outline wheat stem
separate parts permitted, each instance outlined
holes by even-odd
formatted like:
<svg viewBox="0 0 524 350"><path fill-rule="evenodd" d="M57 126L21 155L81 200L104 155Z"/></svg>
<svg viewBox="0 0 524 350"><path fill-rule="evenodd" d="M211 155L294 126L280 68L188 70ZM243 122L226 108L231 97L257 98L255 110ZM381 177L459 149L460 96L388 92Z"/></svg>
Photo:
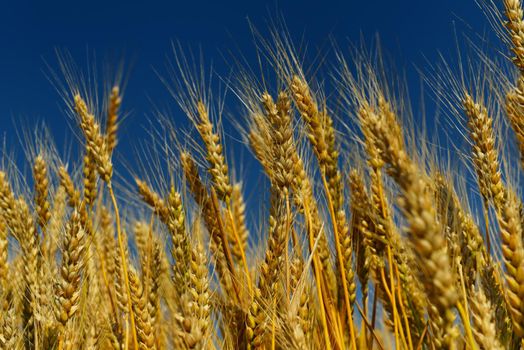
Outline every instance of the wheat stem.
<svg viewBox="0 0 524 350"><path fill-rule="evenodd" d="M129 297L131 294L130 288L128 271L127 262L122 234L122 230L121 226L120 217L117 201L113 190L111 180L107 184L107 189L108 189L115 213L115 218L117 230L117 237L119 249L120 258L122 263L122 267L124 278L125 289L127 296L128 311L130 316L133 341L136 350L138 348L138 340L136 332L135 323L135 318L132 306L131 298Z"/></svg>

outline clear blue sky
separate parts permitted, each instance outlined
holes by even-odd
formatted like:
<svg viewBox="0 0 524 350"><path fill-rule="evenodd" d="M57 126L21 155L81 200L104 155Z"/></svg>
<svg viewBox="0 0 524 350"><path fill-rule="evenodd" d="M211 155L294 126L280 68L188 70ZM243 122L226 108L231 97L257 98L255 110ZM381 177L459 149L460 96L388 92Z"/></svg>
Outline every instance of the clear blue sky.
<svg viewBox="0 0 524 350"><path fill-rule="evenodd" d="M367 40L380 33L383 49L392 56L400 70L408 70L408 84L417 90L420 86L413 66L423 66L426 58L434 61L439 50L446 55L455 52L454 22L459 33L466 32L469 36L489 30L489 25L474 0L386 0L262 1L96 1L4 1L0 7L0 134L7 134L8 141L16 142L13 123L43 121L50 127L59 144L71 131L64 122L63 105L55 89L46 77L48 62L52 68L57 68L55 49L68 50L80 65L85 64L86 51L95 52L98 57L124 58L131 64L124 105L131 114L123 128L129 142L146 135L139 126L146 124L145 115L153 105L175 104L154 72L154 67L162 72L167 57L171 56L170 44L173 39L194 47L201 46L207 57L218 71L228 72L221 55L231 49L244 51L248 56L253 47L248 25L248 17L257 27L264 28L267 21L277 13L282 14L293 37L300 37L304 34L308 45L313 48L328 44L330 34L343 48L348 42L358 42L361 35Z"/></svg>

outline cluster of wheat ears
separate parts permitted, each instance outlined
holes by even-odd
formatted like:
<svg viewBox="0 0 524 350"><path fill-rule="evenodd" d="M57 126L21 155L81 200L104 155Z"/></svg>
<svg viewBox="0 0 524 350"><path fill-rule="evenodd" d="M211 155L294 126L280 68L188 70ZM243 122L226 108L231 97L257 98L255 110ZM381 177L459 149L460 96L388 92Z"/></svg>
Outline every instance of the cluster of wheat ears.
<svg viewBox="0 0 524 350"><path fill-rule="evenodd" d="M225 149L220 112L200 74L190 74L190 60L178 55L179 78L171 89L200 137L181 143L176 128L157 144L166 151L166 169L154 168L163 162L150 161L143 173L135 172L135 185L113 187L113 157L122 115L121 85L108 90L103 102L68 78L67 108L78 127L82 153L77 166L66 166L47 139L38 140L30 158L32 175L25 178L5 154L0 179L0 349L521 349L524 342L524 206L518 190L519 157L524 161L524 24L521 0L503 0L500 12L491 12L512 52L511 67L505 76L493 61L482 55L480 73L453 77L450 68L429 78L442 102L448 103L455 125L465 138L463 151L446 153L443 161L438 159L439 147L431 148L428 138L409 127L409 106L376 65L357 54L350 61L337 54L332 76L337 88L328 94L305 74L289 40L276 32L260 47L277 79L256 79L246 68L232 86L245 118L235 124L266 178L252 190L255 204L246 206L242 184ZM450 166L454 153L466 166Z"/></svg>

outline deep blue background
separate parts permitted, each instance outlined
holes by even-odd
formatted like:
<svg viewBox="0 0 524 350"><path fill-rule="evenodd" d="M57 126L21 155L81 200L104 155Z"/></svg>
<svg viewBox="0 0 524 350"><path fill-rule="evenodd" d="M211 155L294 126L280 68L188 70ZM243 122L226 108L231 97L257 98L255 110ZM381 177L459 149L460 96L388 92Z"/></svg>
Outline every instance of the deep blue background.
<svg viewBox="0 0 524 350"><path fill-rule="evenodd" d="M64 113L64 103L47 77L51 69L58 69L55 50L68 50L81 67L88 67L86 57L95 53L97 60L118 63L122 57L126 60L128 81L123 108L131 113L123 125L119 153L125 156L134 144L147 135L142 129L153 106L175 105L154 71L165 72L165 61L172 56L171 41L178 40L185 45L203 48L207 63L212 61L217 72L227 73L230 65L222 59L231 50L242 51L249 59L253 49L247 18L259 28L267 28L267 21L282 14L292 37L299 38L303 35L310 48L329 47L329 35L343 48L349 42L370 41L376 34L380 34L383 50L393 57L400 71L407 71L407 84L415 91L419 89L420 81L415 67L423 67L427 59L433 62L440 51L446 55L455 52L455 33L473 36L490 30L486 18L474 0L396 0L358 1L354 0L298 1L196 1L33 1L3 2L0 6L0 134L6 134L9 147L18 147L16 134L12 132L22 124L31 125L43 121L49 126L59 147L71 136L71 131ZM174 110L174 118L186 119L182 114Z"/></svg>

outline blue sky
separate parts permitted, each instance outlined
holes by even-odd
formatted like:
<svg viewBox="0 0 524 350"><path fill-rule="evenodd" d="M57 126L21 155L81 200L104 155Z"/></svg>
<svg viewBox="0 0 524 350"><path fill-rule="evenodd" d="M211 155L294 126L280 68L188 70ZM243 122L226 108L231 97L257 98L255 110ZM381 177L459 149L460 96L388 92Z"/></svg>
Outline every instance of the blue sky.
<svg viewBox="0 0 524 350"><path fill-rule="evenodd" d="M272 1L95 1L33 1L3 2L0 13L0 134L7 134L8 144L18 147L17 140L13 131L23 123L31 125L43 121L49 126L59 146L71 131L65 122L64 105L54 87L47 78L50 69L58 69L56 50L68 50L80 67L87 67L86 60L87 53L95 53L97 60L117 63L123 56L128 68L125 74L129 77L123 108L131 113L122 128L125 140L119 150L125 154L132 143L146 135L142 128L153 106L176 105L153 70L164 71L166 61L171 55L171 41L178 40L185 45L202 48L208 62L212 61L217 72L228 73L229 65L223 58L230 50L243 52L248 58L252 53L253 47L247 19L260 29L267 28L267 22L277 14L282 15L293 38L304 38L310 48L327 47L330 35L343 48L349 42L359 42L361 35L367 43L378 33L384 50L393 58L399 70L408 72L408 85L415 90L419 88L420 82L414 67L423 67L426 59L435 60L439 51L450 56L455 50L455 31L471 36L491 30L475 0L443 0L435 1L413 0L377 0L373 1L339 0L313 1L306 0ZM185 118L179 113L175 113L174 118Z"/></svg>

